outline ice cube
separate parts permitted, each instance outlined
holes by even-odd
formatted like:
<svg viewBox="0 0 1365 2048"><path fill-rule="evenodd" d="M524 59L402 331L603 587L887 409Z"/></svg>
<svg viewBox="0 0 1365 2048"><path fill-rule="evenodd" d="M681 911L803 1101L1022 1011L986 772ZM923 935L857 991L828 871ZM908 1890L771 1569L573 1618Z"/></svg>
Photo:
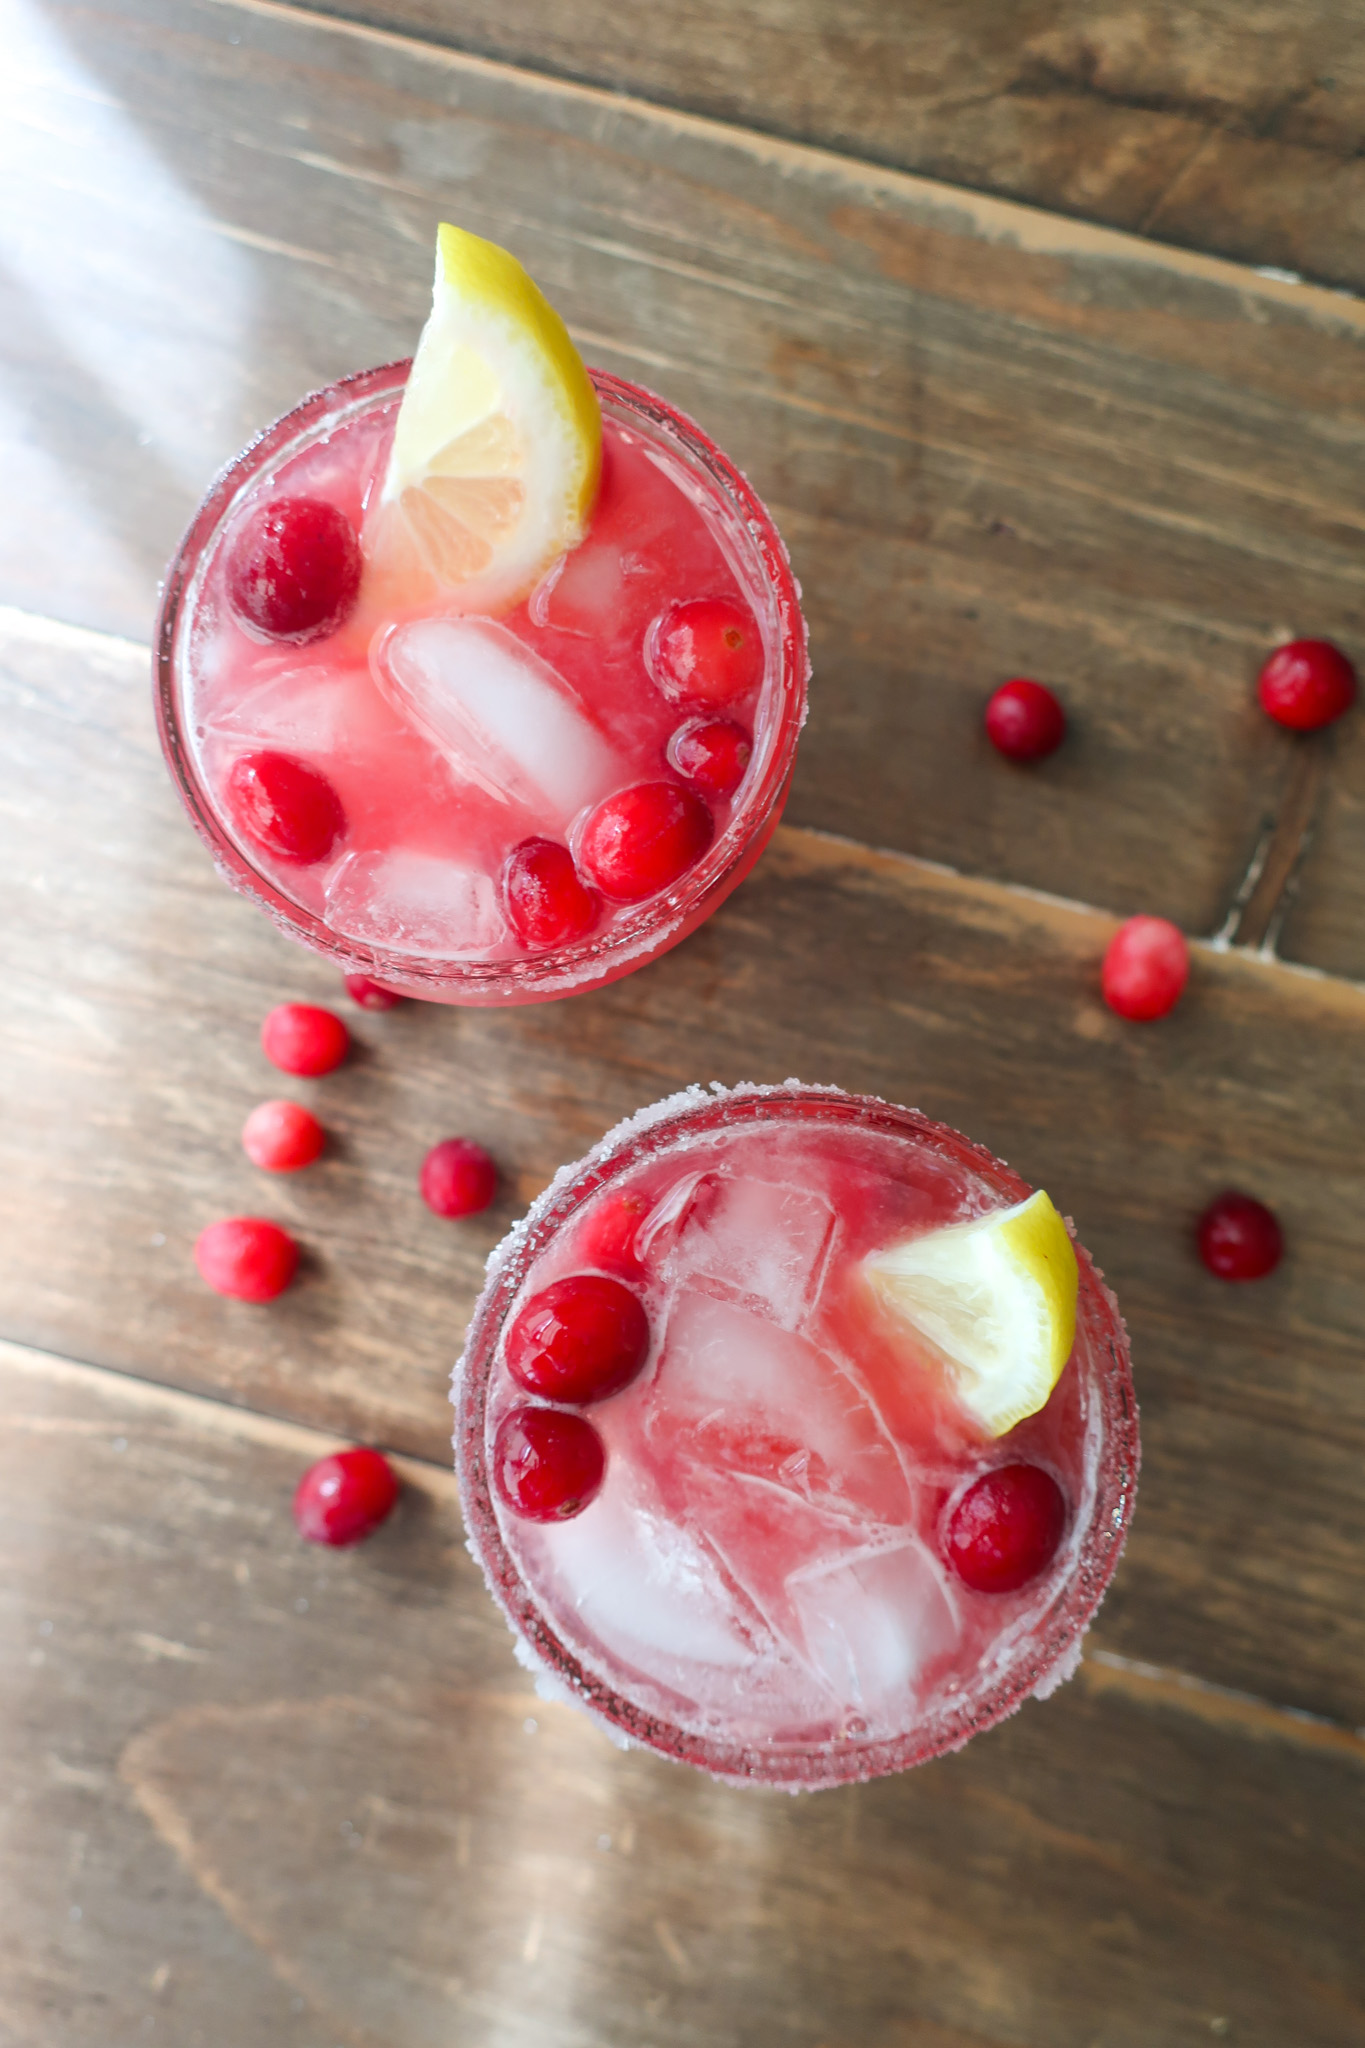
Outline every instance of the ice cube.
<svg viewBox="0 0 1365 2048"><path fill-rule="evenodd" d="M808 1499L826 1496L861 1507L891 1525L909 1520L909 1497L900 1462L871 1405L838 1362L800 1335L779 1329L764 1316L700 1291L684 1290L673 1301L666 1323L658 1368L649 1392L645 1435L661 1453L692 1457L699 1465L751 1472Z"/></svg>
<svg viewBox="0 0 1365 2048"><path fill-rule="evenodd" d="M894 1533L826 1498L824 1504L805 1498L764 1476L686 1462L679 1481L692 1525L699 1531L767 1623L803 1662L808 1663L802 1626L787 1591L788 1581L797 1570L834 1562L844 1555L864 1552L874 1540L895 1541Z"/></svg>
<svg viewBox="0 0 1365 2048"><path fill-rule="evenodd" d="M585 1626L609 1653L632 1667L691 1691L683 1665L737 1672L752 1661L756 1651L753 1618L744 1616L712 1559L686 1530L670 1518L643 1472L612 1461L603 1491L585 1511L563 1524L546 1525L538 1534L560 1582Z"/></svg>
<svg viewBox="0 0 1365 2048"><path fill-rule="evenodd" d="M206 734L267 744L320 759L353 758L395 731L393 714L377 693L368 669L306 665L280 666L243 697L231 704L216 703L204 722Z"/></svg>
<svg viewBox="0 0 1365 2048"><path fill-rule="evenodd" d="M456 774L495 798L514 803L533 813L540 829L563 834L577 813L630 780L627 766L599 730L566 680L497 622L478 618L424 617L399 625L380 637L370 658L377 688L397 713L438 748Z"/></svg>
<svg viewBox="0 0 1365 2048"><path fill-rule="evenodd" d="M744 1298L784 1329L795 1330L805 1323L818 1296L838 1228L834 1208L822 1194L795 1186L774 1184L750 1178L717 1173L691 1203L678 1238L677 1263L690 1276L704 1277L728 1294Z"/></svg>
<svg viewBox="0 0 1365 2048"><path fill-rule="evenodd" d="M402 952L447 959L486 955L508 939L493 879L483 872L449 860L399 848L388 852L355 853L344 859L329 880L326 893L326 922L338 935Z"/></svg>
<svg viewBox="0 0 1365 2048"><path fill-rule="evenodd" d="M908 1699L921 1690L927 1669L954 1646L961 1631L958 1613L930 1551L918 1538L907 1534L900 1542L801 1567L788 1578L786 1592L801 1628L807 1658L844 1703L879 1717L902 1716Z"/></svg>

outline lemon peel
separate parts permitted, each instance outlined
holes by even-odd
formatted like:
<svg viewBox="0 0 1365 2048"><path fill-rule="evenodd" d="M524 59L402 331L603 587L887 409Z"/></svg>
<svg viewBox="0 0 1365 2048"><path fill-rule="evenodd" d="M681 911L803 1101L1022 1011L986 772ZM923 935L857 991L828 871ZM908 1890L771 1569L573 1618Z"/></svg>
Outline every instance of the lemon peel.
<svg viewBox="0 0 1365 2048"><path fill-rule="evenodd" d="M1047 1194L1040 1189L1025 1201L974 1220L913 1236L869 1255L862 1264L866 1280L894 1317L913 1328L946 1361L958 1398L992 1437L999 1437L1045 1405L1068 1360L1074 1342L1079 1277L1076 1256L1065 1224Z"/></svg>

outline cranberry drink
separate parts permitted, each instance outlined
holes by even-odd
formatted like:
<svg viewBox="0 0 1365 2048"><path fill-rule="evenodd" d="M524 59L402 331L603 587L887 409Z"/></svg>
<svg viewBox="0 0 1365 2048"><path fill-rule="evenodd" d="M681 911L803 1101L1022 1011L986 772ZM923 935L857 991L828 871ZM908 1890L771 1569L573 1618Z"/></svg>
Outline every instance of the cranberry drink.
<svg viewBox="0 0 1365 2048"><path fill-rule="evenodd" d="M684 937L737 884L767 842L784 800L805 702L805 633L782 543L745 482L691 423L637 388L583 368L557 318L505 251L443 228L435 308L415 361L347 380L279 422L218 481L171 570L160 627L159 703L164 746L188 807L228 879L255 896L288 931L380 984L456 1002L520 1002L568 993L626 973Z"/></svg>
<svg viewBox="0 0 1365 2048"><path fill-rule="evenodd" d="M458 1465L470 1542L544 1689L581 1703L621 1735L736 1781L818 1787L893 1771L952 1748L1066 1677L1118 1558L1134 1498L1139 1444L1126 1341L1115 1303L1047 1198L960 1135L886 1103L792 1083L781 1089L691 1090L642 1114L561 1175L495 1255L456 1380Z"/></svg>

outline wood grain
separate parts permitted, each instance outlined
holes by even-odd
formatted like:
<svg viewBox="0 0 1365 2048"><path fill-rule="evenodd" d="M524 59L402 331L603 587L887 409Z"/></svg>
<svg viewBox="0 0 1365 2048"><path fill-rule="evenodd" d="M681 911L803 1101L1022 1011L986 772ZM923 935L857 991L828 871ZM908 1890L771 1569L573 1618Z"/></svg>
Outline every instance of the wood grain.
<svg viewBox="0 0 1365 2048"><path fill-rule="evenodd" d="M1291 629L1326 633L1361 652L1362 312L1353 301L864 165L287 10L222 0L129 0L103 8L53 0L20 16L6 82L12 116L0 353L0 457L13 481L0 506L0 596L55 616L143 636L160 565L214 466L310 384L409 349L425 309L434 221L445 211L512 244L560 304L590 356L655 385L704 419L774 505L806 587L816 666L814 709L792 801L793 820L1120 910L1159 909L1194 931L1214 932L1293 771L1292 743L1255 711L1250 685L1264 650ZM1017 671L1051 680L1073 719L1068 748L1030 774L991 755L979 719L991 687Z"/></svg>
<svg viewBox="0 0 1365 2048"><path fill-rule="evenodd" d="M1088 1662L1071 1686L950 1758L882 1784L800 1799L731 1790L641 1752L622 1754L570 1710L537 1701L463 1546L451 1479L413 1465L396 1519L368 1545L344 1554L311 1552L295 1538L286 1505L299 1469L324 1446L310 1433L7 1347L0 1348L3 1664L1 2030L7 2048L96 2048L149 2038L216 2048L263 2040L303 2048L793 2048L1161 2048L1223 2036L1251 2048L1349 2048L1365 2023L1359 1920L1363 1745L1234 1701Z"/></svg>
<svg viewBox="0 0 1365 2048"><path fill-rule="evenodd" d="M707 0L625 13L596 0L567 9L539 0L512 0L493 14L464 0L373 0L336 11L800 140L1256 264L1276 265L1356 288L1365 283L1365 177L1358 157L1365 93L1357 12L1338 0L1266 0L1250 10L1211 0L1094 6L1071 0L964 7L940 0L792 0L735 8Z"/></svg>
<svg viewBox="0 0 1365 2048"><path fill-rule="evenodd" d="M382 1018L353 1013L357 1056L333 1078L299 1087L335 1136L317 1170L282 1182L251 1170L237 1143L246 1111L282 1085L257 1048L259 1020L278 999L336 1000L335 977L222 887L177 810L148 729L141 650L10 616L0 714L14 740L14 769L0 794L0 850L11 889L0 1154L0 1333L444 1460L448 1453L446 1383L489 1248L533 1192L620 1116L692 1079L829 1080L917 1104L982 1138L1070 1212L1119 1294L1132 1327L1147 1454L1136 1534L1102 1620L1105 1647L1357 1724L1365 1718L1365 1568L1359 1474L1365 1439L1365 1290L1358 1146L1365 991L1205 947L1180 1010L1160 1027L1124 1027L1097 999L1097 965L1112 924L1102 916L788 828L731 904L678 952L602 994L516 1012L463 1013L410 1004ZM310 1255L303 1281L267 1311L209 1297L191 1266L193 1236L216 1214L265 1211L298 1232ZM1202 1272L1189 1241L1194 1214L1229 1180L1271 1202L1291 1244L1283 1271L1256 1288L1228 1288ZM452 1227L423 1210L414 1181L426 1146L458 1131L488 1144L506 1172L504 1195L486 1217Z"/></svg>

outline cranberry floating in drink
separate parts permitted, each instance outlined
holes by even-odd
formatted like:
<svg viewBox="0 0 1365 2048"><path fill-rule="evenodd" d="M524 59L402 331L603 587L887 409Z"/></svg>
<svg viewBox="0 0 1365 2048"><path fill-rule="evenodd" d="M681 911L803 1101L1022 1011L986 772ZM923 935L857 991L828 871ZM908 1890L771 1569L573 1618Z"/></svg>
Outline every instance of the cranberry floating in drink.
<svg viewBox="0 0 1365 2048"><path fill-rule="evenodd" d="M1119 1555L1134 1502L1139 1441L1126 1338L1116 1305L1049 1199L967 1139L914 1113L871 1099L791 1083L778 1089L692 1090L643 1112L558 1177L494 1256L455 1383L460 1491L475 1554L548 1694L575 1700L621 1736L735 1781L819 1787L895 1771L955 1747L1068 1676Z"/></svg>
<svg viewBox="0 0 1365 2048"><path fill-rule="evenodd" d="M784 804L805 705L807 639L781 539L744 479L690 421L640 388L583 367L562 323L512 256L473 235L441 228L433 309L414 360L359 374L311 397L263 434L216 482L169 571L158 633L157 704L165 754L191 816L225 877L350 976L439 1001L492 1004L545 1000L617 979L678 942L722 901L759 857Z"/></svg>

